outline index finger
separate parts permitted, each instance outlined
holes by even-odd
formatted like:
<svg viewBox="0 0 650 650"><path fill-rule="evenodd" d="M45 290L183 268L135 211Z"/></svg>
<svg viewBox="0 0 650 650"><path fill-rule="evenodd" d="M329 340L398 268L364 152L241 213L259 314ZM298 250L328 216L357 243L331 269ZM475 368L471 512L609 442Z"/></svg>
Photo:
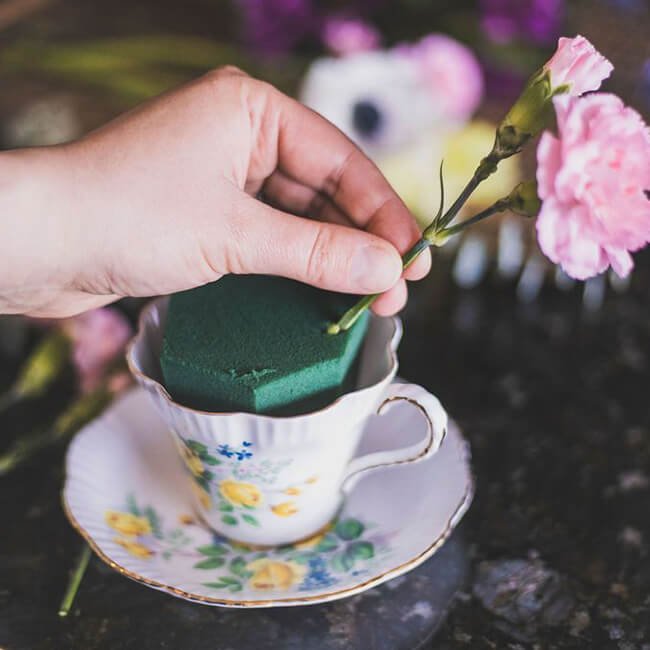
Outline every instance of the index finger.
<svg viewBox="0 0 650 650"><path fill-rule="evenodd" d="M346 136L330 122L302 104L276 91L273 95L274 110L278 120L278 167L285 174L297 182L325 195L358 226L389 241L402 253L420 238L421 233L413 216L374 163ZM407 271L406 277L417 280L427 274L430 266L430 255L427 250Z"/></svg>

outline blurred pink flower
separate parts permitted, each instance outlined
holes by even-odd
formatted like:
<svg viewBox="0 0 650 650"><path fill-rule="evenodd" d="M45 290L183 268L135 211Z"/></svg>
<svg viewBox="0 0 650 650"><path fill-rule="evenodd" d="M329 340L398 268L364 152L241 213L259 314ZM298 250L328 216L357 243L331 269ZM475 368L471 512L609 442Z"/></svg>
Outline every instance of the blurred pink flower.
<svg viewBox="0 0 650 650"><path fill-rule="evenodd" d="M650 132L638 112L628 107L615 95L599 93L579 98L561 95L554 99L558 128L558 138L547 131L541 137L537 151L538 166L537 171L538 192L543 204L537 220L538 239L542 251L554 262L560 264L567 274L577 279L585 279L604 271L610 264L619 277L627 276L634 264L629 252L639 250L650 241L650 203L646 192L650 186Z"/></svg>
<svg viewBox="0 0 650 650"><path fill-rule="evenodd" d="M109 308L98 308L65 320L62 324L64 331L70 336L73 346L73 361L79 376L80 391L86 393L97 388L111 362L115 360L123 351L132 333L131 327L125 316L115 309Z"/></svg>
<svg viewBox="0 0 650 650"><path fill-rule="evenodd" d="M322 33L323 42L334 54L345 55L376 49L380 43L380 34L373 26L360 19L347 18L334 16L326 19Z"/></svg>
<svg viewBox="0 0 650 650"><path fill-rule="evenodd" d="M569 95L578 96L590 91L597 90L605 79L609 77L613 69L613 65L595 49L591 42L580 35L573 38L559 38L557 50L553 56L543 67L550 72L552 89L565 84L569 86Z"/></svg>
<svg viewBox="0 0 650 650"><path fill-rule="evenodd" d="M444 103L442 108L447 117L463 121L469 118L478 106L482 98L484 85L482 72L477 59L470 49L456 40L443 34L432 34L411 45L400 45L396 48L398 52L412 60L417 66L424 83L428 83L435 94L436 100Z"/></svg>

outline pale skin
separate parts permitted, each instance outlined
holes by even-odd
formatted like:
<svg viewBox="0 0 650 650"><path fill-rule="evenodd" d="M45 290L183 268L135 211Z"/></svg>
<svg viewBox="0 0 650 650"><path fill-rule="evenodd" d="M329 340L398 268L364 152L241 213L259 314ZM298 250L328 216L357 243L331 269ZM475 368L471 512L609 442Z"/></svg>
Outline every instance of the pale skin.
<svg viewBox="0 0 650 650"><path fill-rule="evenodd" d="M141 297L177 292L213 281L228 273L281 275L330 290L360 294L385 292L372 308L382 316L400 311L407 298L406 280L421 279L430 269L430 257L427 251L402 275L400 255L421 236L413 217L372 162L330 123L269 85L232 68L223 68L151 101L71 144L0 153L0 312L63 318L128 296Z"/></svg>

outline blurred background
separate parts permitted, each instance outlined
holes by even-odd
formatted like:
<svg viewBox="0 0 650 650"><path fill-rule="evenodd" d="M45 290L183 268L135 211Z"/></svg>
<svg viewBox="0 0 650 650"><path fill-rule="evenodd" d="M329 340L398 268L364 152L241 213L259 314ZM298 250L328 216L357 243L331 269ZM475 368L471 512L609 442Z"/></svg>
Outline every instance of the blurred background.
<svg viewBox="0 0 650 650"><path fill-rule="evenodd" d="M616 65L616 72L604 87L619 94L647 117L650 110L650 4L645 0L410 0L395 3L387 0L357 0L353 2L298 0L194 0L188 2L99 0L1 0L0 7L0 146L6 148L58 143L73 139L139 102L217 66L230 63L267 80L322 112L371 154L424 226L438 205L437 168L444 157L447 196L453 196L492 143L493 127L518 93L528 75L550 55L560 34L584 33ZM531 301L536 298L549 273L520 219L475 228L466 246L454 251L454 279L463 288L480 284L492 262L502 276L524 280L518 292ZM525 160L507 163L497 176L483 186L468 207L471 212L508 193L520 175L530 175ZM430 44L431 72L408 85L396 83L391 65L406 48L415 59L426 51L417 44ZM608 283L599 278L588 291L587 305L599 308ZM411 107L427 92L431 110L415 116ZM444 34L456 40L433 45L425 40L432 34ZM465 93L447 82L454 77L466 79ZM554 284L568 289L573 284L559 273ZM457 41L470 49L453 49Z"/></svg>
<svg viewBox="0 0 650 650"><path fill-rule="evenodd" d="M465 524L471 566L524 557L571 594L563 611L546 615L547 587L521 584L522 601L485 601L471 583L461 593L434 647L523 648L522 643L544 640L538 647L611 647L647 650L650 637L650 526L647 503L650 480L650 417L646 391L650 364L650 255L635 254L636 269L625 282L609 274L578 284L549 266L537 249L530 223L508 214L475 229L437 254L431 275L411 290L401 355L401 374L435 391L471 440L478 493ZM548 58L560 35L584 34L616 67L605 85L650 119L650 1L641 0L359 0L353 2L281 0L0 0L0 149L71 141L142 101L220 65L234 64L302 99L334 121L375 159L423 225L438 205L437 169L443 157L449 198L492 145L493 129L534 69ZM127 385L121 355L143 302L128 300L94 315L61 323L37 323L0 316L0 519L7 525L0 536L0 646L4 622L15 621L9 648L128 647L105 639L140 638L128 607L156 619L159 598L94 563L82 590L82 617L65 632L52 617L80 543L58 507L65 441ZM507 165L478 193L468 210L475 211L503 195L533 170L531 154ZM213 630L211 613L194 606L192 618L183 619L177 604L166 604L171 624L181 630ZM409 83L395 83L395 62L406 52L413 60L430 55L430 75L408 74ZM36 619L46 631L36 639L31 623ZM415 98L431 108L414 116ZM165 629L161 628L159 645L141 643L137 647L164 647ZM526 595L542 593L534 608Z"/></svg>

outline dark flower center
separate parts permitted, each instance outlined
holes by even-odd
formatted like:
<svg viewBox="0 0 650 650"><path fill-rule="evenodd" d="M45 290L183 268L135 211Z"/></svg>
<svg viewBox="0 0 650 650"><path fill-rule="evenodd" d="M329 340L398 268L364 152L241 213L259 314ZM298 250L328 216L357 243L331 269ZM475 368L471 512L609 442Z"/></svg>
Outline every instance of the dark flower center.
<svg viewBox="0 0 650 650"><path fill-rule="evenodd" d="M372 101L362 100L355 103L352 108L353 116L353 124L354 128L362 137L366 138L374 136L382 127L383 118L381 113L377 106Z"/></svg>

